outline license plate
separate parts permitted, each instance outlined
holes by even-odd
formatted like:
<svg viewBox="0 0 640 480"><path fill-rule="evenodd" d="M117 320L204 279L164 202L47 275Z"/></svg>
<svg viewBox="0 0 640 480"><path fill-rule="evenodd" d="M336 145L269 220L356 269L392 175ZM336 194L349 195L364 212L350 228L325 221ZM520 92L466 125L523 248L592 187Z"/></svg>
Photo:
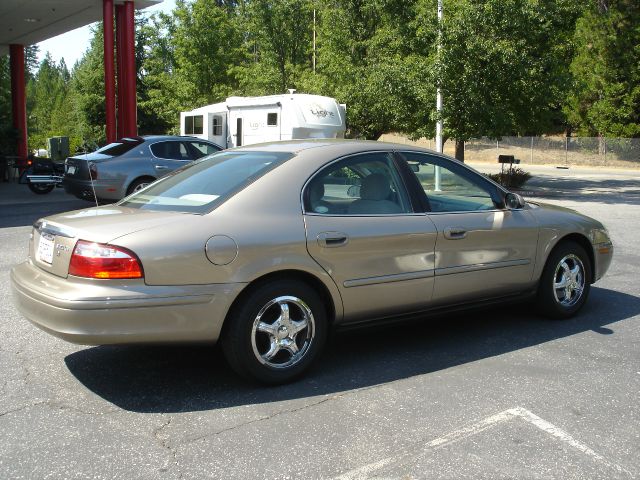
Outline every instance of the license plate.
<svg viewBox="0 0 640 480"><path fill-rule="evenodd" d="M67 167L67 174L71 175L75 174L76 168L76 167L71 165Z"/></svg>
<svg viewBox="0 0 640 480"><path fill-rule="evenodd" d="M54 245L54 236L50 234L46 233L42 233L39 242L37 254L37 259L48 264L52 264L53 259Z"/></svg>

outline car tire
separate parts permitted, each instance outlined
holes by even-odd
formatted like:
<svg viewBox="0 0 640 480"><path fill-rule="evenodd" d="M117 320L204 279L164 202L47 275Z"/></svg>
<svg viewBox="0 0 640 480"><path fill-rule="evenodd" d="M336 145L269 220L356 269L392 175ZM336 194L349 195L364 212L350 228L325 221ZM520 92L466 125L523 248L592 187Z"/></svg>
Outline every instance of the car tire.
<svg viewBox="0 0 640 480"><path fill-rule="evenodd" d="M34 193L40 195L42 195L50 193L55 187L55 185L49 184L35 184L30 182L27 184L29 189Z"/></svg>
<svg viewBox="0 0 640 480"><path fill-rule="evenodd" d="M564 241L553 250L548 258L541 276L537 294L537 306L540 313L548 318L560 320L567 319L576 314L587 300L590 290L590 280L592 276L592 266L590 260L583 247L572 241Z"/></svg>
<svg viewBox="0 0 640 480"><path fill-rule="evenodd" d="M155 179L150 177L142 177L144 178L139 178L135 180L131 183L127 189L127 195L130 195L135 192L144 188L151 183L155 181Z"/></svg>
<svg viewBox="0 0 640 480"><path fill-rule="evenodd" d="M327 334L327 315L321 297L308 285L298 281L282 280L258 285L241 298L237 305L232 309L225 323L221 340L223 351L228 362L235 371L246 378L273 385L287 383L299 377L312 363L324 346Z"/></svg>

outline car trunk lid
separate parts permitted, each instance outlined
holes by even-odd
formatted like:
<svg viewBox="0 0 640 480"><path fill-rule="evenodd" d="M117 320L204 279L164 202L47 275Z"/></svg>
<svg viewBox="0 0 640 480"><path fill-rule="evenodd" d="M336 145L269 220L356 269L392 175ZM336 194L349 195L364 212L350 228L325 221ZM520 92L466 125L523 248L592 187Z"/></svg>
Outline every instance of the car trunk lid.
<svg viewBox="0 0 640 480"><path fill-rule="evenodd" d="M89 171L89 166L90 162L99 163L113 156L96 153L90 153L67 158L65 162L65 176L71 178L82 180L90 180Z"/></svg>
<svg viewBox="0 0 640 480"><path fill-rule="evenodd" d="M159 226L168 226L184 217L185 213L171 212L160 212L146 211L111 205L69 212L38 220L34 225L29 248L29 255L35 265L43 270L58 276L64 277L68 276L69 263L76 243L79 239L105 244L109 244L121 236Z"/></svg>

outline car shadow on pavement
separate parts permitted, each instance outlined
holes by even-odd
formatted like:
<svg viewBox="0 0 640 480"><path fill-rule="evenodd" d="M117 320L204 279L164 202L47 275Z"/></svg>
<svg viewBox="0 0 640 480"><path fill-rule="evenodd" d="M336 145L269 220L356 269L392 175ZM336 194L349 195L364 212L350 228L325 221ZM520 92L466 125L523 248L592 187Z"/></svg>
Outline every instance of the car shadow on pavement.
<svg viewBox="0 0 640 480"><path fill-rule="evenodd" d="M527 313L530 309L515 305L477 312L451 314L449 318L430 319L388 327L337 334L331 339L325 352L313 368L298 382L278 387L266 387L246 382L233 373L224 360L218 348L207 346L104 346L88 348L66 356L65 362L71 373L88 389L122 409L135 412L170 413L211 410L251 404L258 404L346 392L420 375L426 375L459 365L503 354L591 330L600 334L616 334L615 324L640 314L640 298L611 290L593 287L587 307L577 317L563 322L548 321Z"/></svg>

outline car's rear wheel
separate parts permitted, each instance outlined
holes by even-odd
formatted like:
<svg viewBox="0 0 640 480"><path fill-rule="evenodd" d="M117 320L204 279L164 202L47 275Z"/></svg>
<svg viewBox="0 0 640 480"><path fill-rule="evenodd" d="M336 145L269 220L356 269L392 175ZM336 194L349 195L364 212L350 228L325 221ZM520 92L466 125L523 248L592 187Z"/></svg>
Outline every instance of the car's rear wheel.
<svg viewBox="0 0 640 480"><path fill-rule="evenodd" d="M149 177L140 178L135 180L131 183L127 189L127 195L131 195L133 193L143 189L151 183L156 180L150 177Z"/></svg>
<svg viewBox="0 0 640 480"><path fill-rule="evenodd" d="M590 290L590 281L592 274L592 267L588 256L583 248L577 243L570 241L566 241L557 246L550 255L544 268L538 289L538 309L545 316L555 319L566 319L577 313L586 301Z"/></svg>
<svg viewBox="0 0 640 480"><path fill-rule="evenodd" d="M29 182L28 187L33 193L42 195L43 194L47 194L51 192L55 187L53 184L51 184L33 183Z"/></svg>
<svg viewBox="0 0 640 480"><path fill-rule="evenodd" d="M320 296L305 283L287 280L265 283L252 289L231 312L224 329L221 341L223 350L229 363L235 371L244 376L268 384L279 384L289 382L303 373L311 364L323 347L327 332L327 322L326 313Z"/></svg>

